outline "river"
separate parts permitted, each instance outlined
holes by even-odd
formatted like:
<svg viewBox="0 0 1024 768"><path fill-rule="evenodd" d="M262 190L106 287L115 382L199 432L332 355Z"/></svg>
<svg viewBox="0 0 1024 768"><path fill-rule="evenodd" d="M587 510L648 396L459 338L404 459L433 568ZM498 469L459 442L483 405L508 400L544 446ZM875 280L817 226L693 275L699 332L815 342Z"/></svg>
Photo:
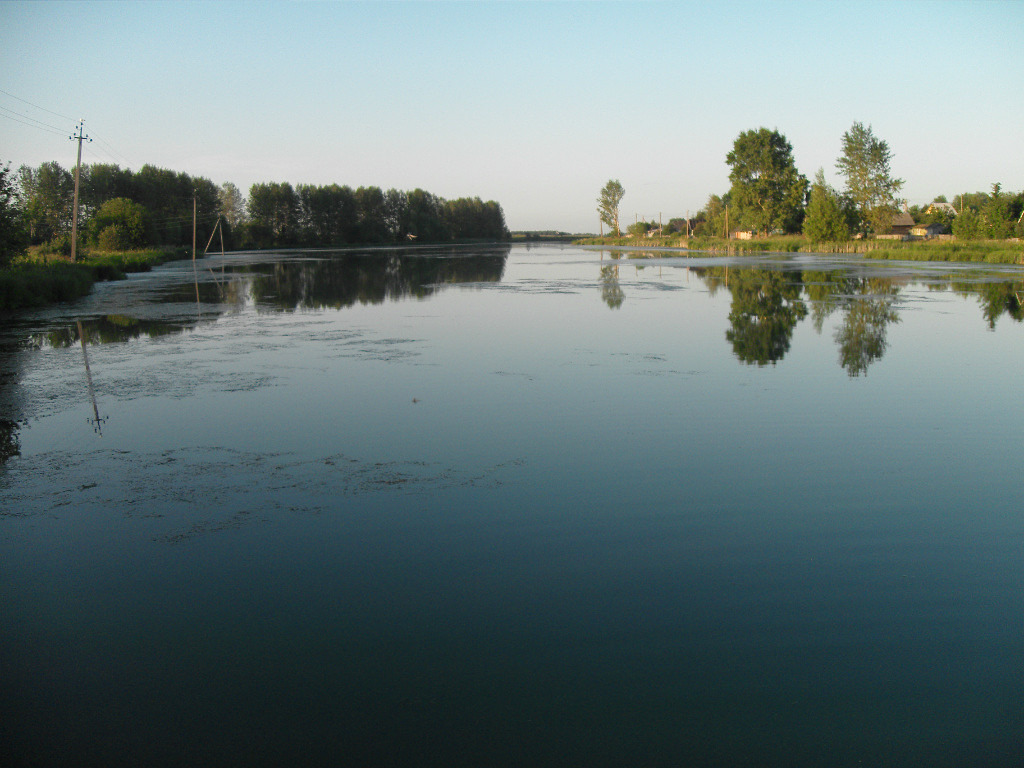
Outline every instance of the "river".
<svg viewBox="0 0 1024 768"><path fill-rule="evenodd" d="M97 288L82 301L9 317L0 332L0 762L6 765L696 766L700 765L979 766L1013 765L1024 750L1024 406L1024 272L1020 268L868 261L858 256L773 255L733 258L520 245L243 254L174 263Z"/></svg>

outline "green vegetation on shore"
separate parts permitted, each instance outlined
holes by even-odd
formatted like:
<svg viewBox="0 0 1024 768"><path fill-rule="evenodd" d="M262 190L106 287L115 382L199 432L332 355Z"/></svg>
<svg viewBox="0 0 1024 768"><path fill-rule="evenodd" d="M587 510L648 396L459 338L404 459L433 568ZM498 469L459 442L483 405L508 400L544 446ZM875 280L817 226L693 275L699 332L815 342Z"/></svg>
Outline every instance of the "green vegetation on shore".
<svg viewBox="0 0 1024 768"><path fill-rule="evenodd" d="M814 242L797 234L746 240L706 237L675 237L620 237L586 238L574 241L580 245L652 249L667 248L725 255L772 253L831 253L860 254L868 258L897 260L934 261L957 261L996 264L1024 264L1024 243L1004 240L958 241L947 240L905 241L868 239L826 243Z"/></svg>
<svg viewBox="0 0 1024 768"><path fill-rule="evenodd" d="M127 273L149 271L154 266L173 259L186 257L185 248L163 248L129 251L94 252L73 264L66 257L36 250L28 255L19 257L8 267L0 270L0 312L41 306L51 303L74 300L88 294L96 282L123 279Z"/></svg>

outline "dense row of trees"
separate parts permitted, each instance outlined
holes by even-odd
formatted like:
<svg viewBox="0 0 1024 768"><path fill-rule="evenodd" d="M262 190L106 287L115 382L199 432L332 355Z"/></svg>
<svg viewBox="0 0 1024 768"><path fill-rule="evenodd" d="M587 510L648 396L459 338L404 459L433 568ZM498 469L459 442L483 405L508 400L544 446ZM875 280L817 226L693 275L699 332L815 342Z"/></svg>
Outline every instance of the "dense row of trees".
<svg viewBox="0 0 1024 768"><path fill-rule="evenodd" d="M238 227L244 247L329 246L359 243L398 243L410 240L436 242L473 239L502 240L509 238L500 204L493 201L484 202L479 198L463 198L447 201L421 189L405 192L394 189L384 191L377 187L352 188L335 184L325 186L301 185L294 187L287 183L253 184L250 191L247 209L248 219Z"/></svg>
<svg viewBox="0 0 1024 768"><path fill-rule="evenodd" d="M229 181L219 187L208 179L146 165L136 172L107 163L81 167L79 200L80 242L108 251L155 245L183 246L192 244L194 209L198 242L205 243L220 220L228 248L256 248L391 243L408 241L503 240L509 236L500 204L471 197L448 201L420 189L407 192L367 187L292 185L285 183L254 183L246 200L239 189ZM46 245L69 252L74 194L74 174L54 161L33 168L23 165L15 174L7 163L0 174L0 259L8 259L29 244Z"/></svg>

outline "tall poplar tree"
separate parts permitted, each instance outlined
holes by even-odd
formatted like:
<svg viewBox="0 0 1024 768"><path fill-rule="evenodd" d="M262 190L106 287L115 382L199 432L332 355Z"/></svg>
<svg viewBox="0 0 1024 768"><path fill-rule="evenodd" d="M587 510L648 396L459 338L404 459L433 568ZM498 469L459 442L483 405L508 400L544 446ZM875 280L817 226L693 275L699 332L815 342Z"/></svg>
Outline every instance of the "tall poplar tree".
<svg viewBox="0 0 1024 768"><path fill-rule="evenodd" d="M836 163L837 171L846 178L846 192L853 201L862 220L876 234L886 233L898 211L896 196L904 184L904 180L892 178L890 170L892 155L886 142L875 137L870 125L866 129L861 122L854 122L851 128L842 136L842 153Z"/></svg>
<svg viewBox="0 0 1024 768"><path fill-rule="evenodd" d="M600 193L597 210L601 220L616 232L616 236L620 235L619 220L619 205L625 193L624 189L618 180L609 180Z"/></svg>

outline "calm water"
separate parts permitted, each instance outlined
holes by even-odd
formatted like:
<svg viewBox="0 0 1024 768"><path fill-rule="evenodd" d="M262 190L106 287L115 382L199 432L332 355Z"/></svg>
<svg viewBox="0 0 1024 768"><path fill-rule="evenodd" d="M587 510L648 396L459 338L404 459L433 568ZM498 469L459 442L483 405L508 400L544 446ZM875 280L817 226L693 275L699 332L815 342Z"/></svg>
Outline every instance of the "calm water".
<svg viewBox="0 0 1024 768"><path fill-rule="evenodd" d="M0 762L6 765L997 766L1020 764L1024 748L1024 314L1024 272L957 265L878 264L852 257L666 258L557 247L238 255L170 266L99 288L83 302L10 320L0 334Z"/></svg>

